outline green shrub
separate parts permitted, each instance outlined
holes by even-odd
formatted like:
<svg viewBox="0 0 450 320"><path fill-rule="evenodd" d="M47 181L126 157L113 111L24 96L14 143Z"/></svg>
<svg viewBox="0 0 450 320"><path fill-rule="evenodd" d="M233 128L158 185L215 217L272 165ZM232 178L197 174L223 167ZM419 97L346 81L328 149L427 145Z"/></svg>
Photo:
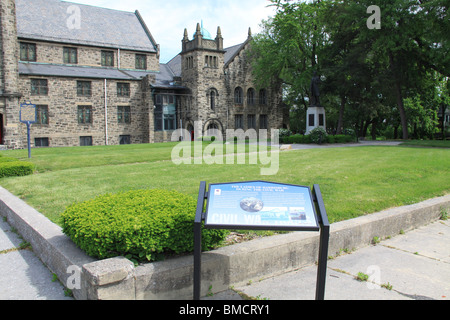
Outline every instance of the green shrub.
<svg viewBox="0 0 450 320"><path fill-rule="evenodd" d="M32 174L34 170L34 165L31 163L23 161L19 161L16 159L4 157L0 157L0 178L6 177L17 176L24 176Z"/></svg>
<svg viewBox="0 0 450 320"><path fill-rule="evenodd" d="M323 128L317 127L311 131L309 135L312 143L321 144L327 141L327 134L325 130Z"/></svg>
<svg viewBox="0 0 450 320"><path fill-rule="evenodd" d="M73 242L89 255L101 259L123 256L140 261L154 261L159 260L166 254L179 254L192 252L194 245L194 235L193 230L196 207L196 200L189 196L172 191L154 189L131 191L112 195L110 194L100 196L95 199L68 207L62 215L63 232L71 238ZM202 232L203 241L202 245L204 250L212 249L225 239L227 232L222 230L204 230Z"/></svg>

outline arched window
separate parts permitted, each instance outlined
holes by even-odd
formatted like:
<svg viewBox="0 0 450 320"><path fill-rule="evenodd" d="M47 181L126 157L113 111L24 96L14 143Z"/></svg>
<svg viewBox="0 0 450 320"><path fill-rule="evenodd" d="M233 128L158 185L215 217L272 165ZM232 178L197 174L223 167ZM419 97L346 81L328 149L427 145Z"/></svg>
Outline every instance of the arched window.
<svg viewBox="0 0 450 320"><path fill-rule="evenodd" d="M241 87L237 87L235 90L234 97L235 104L243 104L243 91Z"/></svg>
<svg viewBox="0 0 450 320"><path fill-rule="evenodd" d="M210 93L210 106L212 110L214 110L216 105L216 92L213 90L211 90Z"/></svg>
<svg viewBox="0 0 450 320"><path fill-rule="evenodd" d="M211 110L215 110L216 106L217 108L217 104L219 96L219 95L218 91L214 88L210 88L207 93L207 97Z"/></svg>
<svg viewBox="0 0 450 320"><path fill-rule="evenodd" d="M267 103L267 96L266 91L265 89L261 89L259 92L259 104L262 105L266 105Z"/></svg>
<svg viewBox="0 0 450 320"><path fill-rule="evenodd" d="M249 88L251 89L248 89L247 94L247 104L250 105L254 105L255 103L255 90L253 88Z"/></svg>

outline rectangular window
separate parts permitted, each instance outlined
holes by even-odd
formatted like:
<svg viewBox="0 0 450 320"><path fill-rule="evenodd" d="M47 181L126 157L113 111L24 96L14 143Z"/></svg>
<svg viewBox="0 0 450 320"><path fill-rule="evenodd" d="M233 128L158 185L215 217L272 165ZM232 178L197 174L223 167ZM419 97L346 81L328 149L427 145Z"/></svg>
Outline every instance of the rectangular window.
<svg viewBox="0 0 450 320"><path fill-rule="evenodd" d="M102 51L101 54L101 64L102 66L113 67L114 65L114 52L112 51Z"/></svg>
<svg viewBox="0 0 450 320"><path fill-rule="evenodd" d="M128 106L118 106L118 111L117 115L118 119L118 123L129 124L131 123L131 108Z"/></svg>
<svg viewBox="0 0 450 320"><path fill-rule="evenodd" d="M324 114L319 114L319 126L324 126Z"/></svg>
<svg viewBox="0 0 450 320"><path fill-rule="evenodd" d="M89 81L77 81L77 95L79 96L83 96L90 97L92 93L91 86L91 82Z"/></svg>
<svg viewBox="0 0 450 320"><path fill-rule="evenodd" d="M21 42L20 45L20 60L23 61L37 62L36 53L36 44L29 43L25 43Z"/></svg>
<svg viewBox="0 0 450 320"><path fill-rule="evenodd" d="M243 122L243 115L235 115L235 129L244 129Z"/></svg>
<svg viewBox="0 0 450 320"><path fill-rule="evenodd" d="M173 105L169 105L171 106L165 106L163 107L164 117L164 130L175 130L176 128L176 107Z"/></svg>
<svg viewBox="0 0 450 320"><path fill-rule="evenodd" d="M44 79L31 79L31 95L48 95L48 80Z"/></svg>
<svg viewBox="0 0 450 320"><path fill-rule="evenodd" d="M247 118L248 129L256 129L256 115L248 115Z"/></svg>
<svg viewBox="0 0 450 320"><path fill-rule="evenodd" d="M176 130L176 98L173 91L167 91L167 92L155 95L155 108L154 113L155 127L155 131L169 131Z"/></svg>
<svg viewBox="0 0 450 320"><path fill-rule="evenodd" d="M130 97L130 84L128 83L117 83L117 96L120 97Z"/></svg>
<svg viewBox="0 0 450 320"><path fill-rule="evenodd" d="M268 129L268 119L267 115L260 115L260 129Z"/></svg>
<svg viewBox="0 0 450 320"><path fill-rule="evenodd" d="M80 146L91 146L93 145L93 141L92 136L86 136L84 137L80 137Z"/></svg>
<svg viewBox="0 0 450 320"><path fill-rule="evenodd" d="M35 138L35 147L49 147L49 138Z"/></svg>
<svg viewBox="0 0 450 320"><path fill-rule="evenodd" d="M131 144L131 136L129 135L123 135L119 136L119 141L120 145L127 145Z"/></svg>
<svg viewBox="0 0 450 320"><path fill-rule="evenodd" d="M37 105L36 108L37 117L37 121L36 124L46 125L49 124L48 113L48 106L46 105Z"/></svg>
<svg viewBox="0 0 450 320"><path fill-rule="evenodd" d="M135 65L136 69L141 70L147 70L147 56L144 54L136 54L135 63Z"/></svg>
<svg viewBox="0 0 450 320"><path fill-rule="evenodd" d="M63 50L63 63L68 64L76 64L78 63L77 52L77 48L64 47Z"/></svg>
<svg viewBox="0 0 450 320"><path fill-rule="evenodd" d="M157 105L154 111L154 119L155 125L154 123L155 129L155 131L163 131L163 106L161 105Z"/></svg>
<svg viewBox="0 0 450 320"><path fill-rule="evenodd" d="M92 122L92 106L78 106L78 123L81 124L91 124Z"/></svg>

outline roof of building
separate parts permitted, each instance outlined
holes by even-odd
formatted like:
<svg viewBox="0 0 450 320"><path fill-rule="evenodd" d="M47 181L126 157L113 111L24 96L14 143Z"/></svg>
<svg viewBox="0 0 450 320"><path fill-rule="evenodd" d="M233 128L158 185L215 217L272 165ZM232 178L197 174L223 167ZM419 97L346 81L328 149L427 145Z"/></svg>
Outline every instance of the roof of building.
<svg viewBox="0 0 450 320"><path fill-rule="evenodd" d="M138 11L134 12L127 12L56 0L16 0L17 24L19 38L75 44L151 52L158 52L157 44L145 24Z"/></svg>
<svg viewBox="0 0 450 320"><path fill-rule="evenodd" d="M19 73L24 75L41 76L54 76L58 77L81 78L101 79L122 80L140 80L150 73L145 71L137 71L125 70L114 68L89 67L79 66L71 66L46 64L19 62Z"/></svg>

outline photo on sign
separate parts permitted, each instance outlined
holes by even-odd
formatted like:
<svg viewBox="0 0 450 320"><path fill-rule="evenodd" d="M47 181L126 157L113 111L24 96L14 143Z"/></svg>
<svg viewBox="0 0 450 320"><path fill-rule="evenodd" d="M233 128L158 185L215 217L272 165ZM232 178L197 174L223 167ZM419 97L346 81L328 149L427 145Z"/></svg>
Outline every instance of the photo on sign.
<svg viewBox="0 0 450 320"><path fill-rule="evenodd" d="M253 198L247 198L243 199L240 203L240 206L244 211L252 213L260 212L264 207L264 203L260 200L252 197Z"/></svg>

